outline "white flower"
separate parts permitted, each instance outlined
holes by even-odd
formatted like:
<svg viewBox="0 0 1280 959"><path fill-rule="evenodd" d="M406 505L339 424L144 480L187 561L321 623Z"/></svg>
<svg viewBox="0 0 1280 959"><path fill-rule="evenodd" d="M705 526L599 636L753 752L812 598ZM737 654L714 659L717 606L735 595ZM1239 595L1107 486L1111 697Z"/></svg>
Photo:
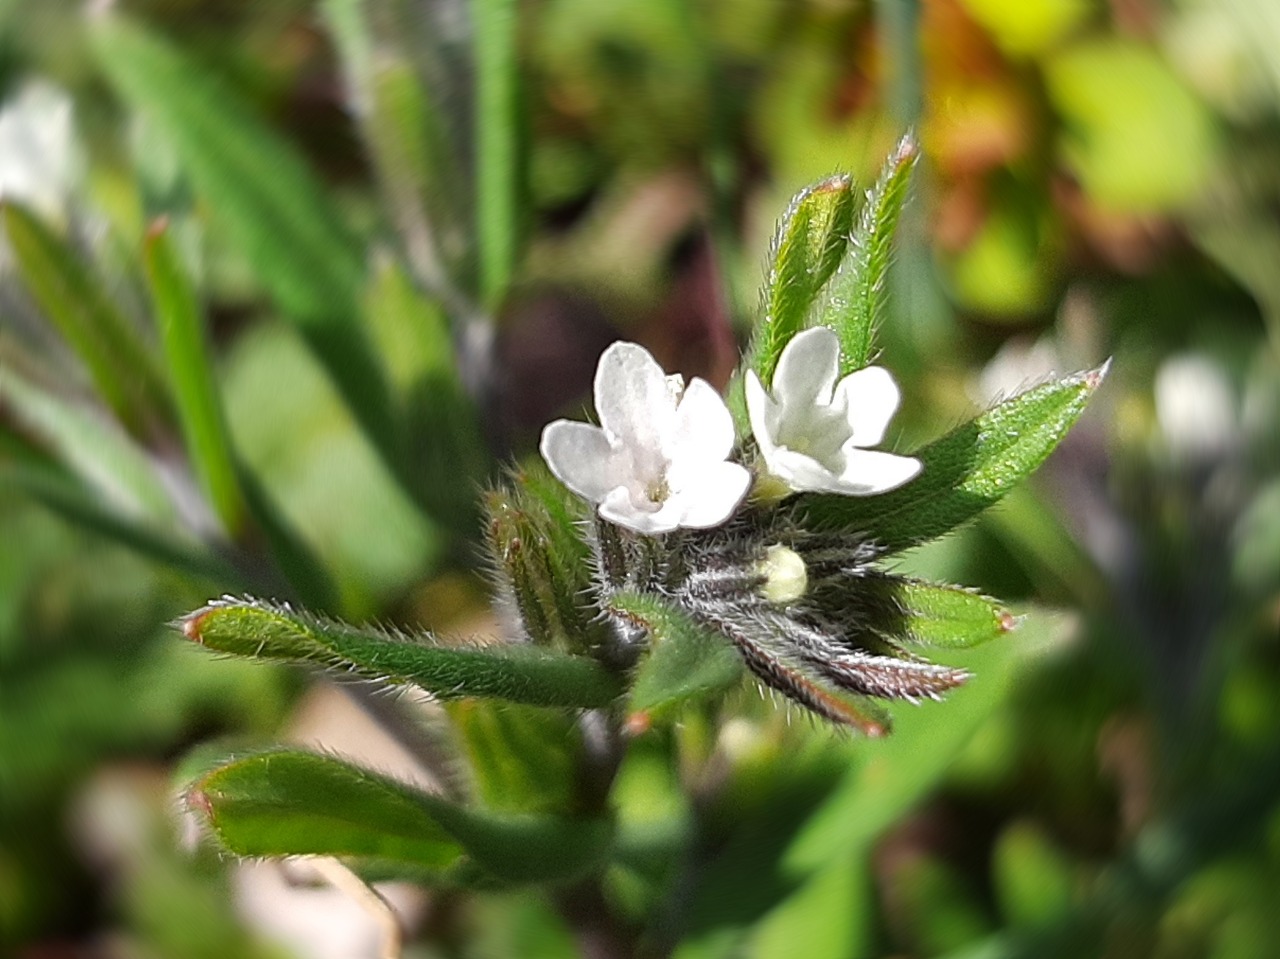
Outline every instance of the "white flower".
<svg viewBox="0 0 1280 959"><path fill-rule="evenodd" d="M0 110L0 199L13 199L28 204L44 217L60 221L65 217L68 199L75 183L79 162L79 153L73 126L73 105L69 96L57 88L36 80L28 84Z"/></svg>
<svg viewBox="0 0 1280 959"><path fill-rule="evenodd" d="M888 372L878 366L861 369L836 382L839 366L839 341L834 331L820 326L795 335L780 355L769 394L754 372L748 372L745 388L750 422L768 471L793 490L830 492L851 495L871 495L894 489L918 475L922 465L917 459L865 449L880 443L899 402L899 390Z"/></svg>
<svg viewBox="0 0 1280 959"><path fill-rule="evenodd" d="M680 376L668 377L647 350L633 343L615 343L601 356L594 383L595 404L601 427L561 419L546 426L539 447L552 472L575 493L598 505L601 517L646 535L682 528L710 528L725 522L744 497L751 480L747 468L727 460L736 439L731 415L715 388L697 377L685 387Z"/></svg>

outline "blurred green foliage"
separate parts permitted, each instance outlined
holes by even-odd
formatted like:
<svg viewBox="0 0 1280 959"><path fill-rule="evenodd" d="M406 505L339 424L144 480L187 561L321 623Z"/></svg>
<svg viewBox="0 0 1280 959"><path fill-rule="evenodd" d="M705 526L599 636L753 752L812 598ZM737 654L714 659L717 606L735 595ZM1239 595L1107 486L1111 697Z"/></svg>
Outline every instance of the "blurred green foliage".
<svg viewBox="0 0 1280 959"><path fill-rule="evenodd" d="M683 956L851 955L1265 957L1275 950L1280 780L1280 246L1280 24L1268 0L1203 0L1175 5L939 0L918 3L633 2L124 2L107 18L77 2L0 3L0 587L0 952L111 944L129 956L279 955L232 905L228 863L178 850L166 819L175 757L214 735L271 743L312 680L264 665L220 660L178 642L163 624L228 589L303 601L334 615L460 630L485 604L476 569L477 490L501 462L526 455L543 421L580 406L598 350L620 333L648 344L670 368L724 382L755 316L755 287L773 223L794 191L837 170L870 187L905 124L916 126L922 155L892 268L880 357L903 385L902 447L923 444L1019 386L1115 357L1107 389L1035 482L947 539L904 555L900 571L1009 598L1029 617L1013 638L956 659L977 676L944 705L897 708L893 737L871 744L798 721L747 687L719 705L691 704L632 742L613 791L615 854L599 887L444 896L416 954L472 956L581 953L583 928L619 953L644 928L644 949ZM576 802L540 742L579 734L533 708L451 703L450 725L480 770L476 783L442 767L443 789L479 795L491 810L535 809L549 821ZM346 689L391 729L434 743L440 722ZM664 709L678 661L639 691ZM692 686L729 683L732 669L689 677Z"/></svg>

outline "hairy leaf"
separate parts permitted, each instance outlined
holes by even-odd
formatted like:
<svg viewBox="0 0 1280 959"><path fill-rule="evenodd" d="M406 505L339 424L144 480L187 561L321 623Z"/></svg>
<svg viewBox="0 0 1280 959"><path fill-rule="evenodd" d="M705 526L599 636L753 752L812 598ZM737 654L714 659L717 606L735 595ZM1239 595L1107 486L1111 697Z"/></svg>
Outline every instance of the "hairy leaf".
<svg viewBox="0 0 1280 959"><path fill-rule="evenodd" d="M892 242L907 195L910 176L919 154L915 140L908 133L889 158L876 184L868 194L860 212L847 253L821 297L812 306L806 326L828 326L839 334L841 348L841 376L868 365L872 357L874 335L882 314L886 279L892 256Z"/></svg>
<svg viewBox="0 0 1280 959"><path fill-rule="evenodd" d="M808 495L797 498L795 508L814 528L858 532L879 542L890 553L939 537L992 505L1045 460L1072 426L1107 373L1105 365L1096 370L1080 373L1057 382L1036 387L1000 404L970 422L912 453L924 463L923 473L903 487L882 495L862 498L830 495Z"/></svg>
<svg viewBox="0 0 1280 959"><path fill-rule="evenodd" d="M894 592L904 616L893 638L928 646L949 648L971 648L1006 634L1018 624L1016 618L994 600L962 588L907 580L896 580Z"/></svg>
<svg viewBox="0 0 1280 959"><path fill-rule="evenodd" d="M771 253L771 265L764 294L765 315L759 324L749 355L748 364L760 377L766 387L770 387L779 356L791 338L805 326L806 318L818 294L845 254L853 221L855 191L849 176L838 175L814 184L797 195L779 223Z"/></svg>
<svg viewBox="0 0 1280 959"><path fill-rule="evenodd" d="M474 864L501 882L531 882L565 878L579 873L603 856L612 836L609 822L531 815L504 815L466 808L332 758L283 748L230 760L201 775L187 791L188 803L202 814L220 843L237 856L333 855L378 865L399 864L447 874L449 869Z"/></svg>
<svg viewBox="0 0 1280 959"><path fill-rule="evenodd" d="M592 659L525 646L446 645L427 635L410 638L369 628L359 628L258 601L229 599L212 602L179 621L185 636L214 650L247 657L313 663L332 668L353 670L368 677L393 682L410 682L441 698L493 697L531 705L588 708L607 706L622 692L619 680Z"/></svg>
<svg viewBox="0 0 1280 959"><path fill-rule="evenodd" d="M671 712L688 700L722 691L734 685L742 675L742 660L730 643L705 629L677 607L654 595L633 593L616 593L609 600L610 613L646 629L650 636L650 650L636 670L628 701L628 710L634 716L656 717Z"/></svg>

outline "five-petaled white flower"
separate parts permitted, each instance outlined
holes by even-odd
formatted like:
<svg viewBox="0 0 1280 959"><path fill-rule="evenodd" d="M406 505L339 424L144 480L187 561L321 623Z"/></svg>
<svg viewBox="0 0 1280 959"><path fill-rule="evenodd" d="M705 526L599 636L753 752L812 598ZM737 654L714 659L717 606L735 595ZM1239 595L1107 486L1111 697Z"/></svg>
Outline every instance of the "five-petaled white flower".
<svg viewBox="0 0 1280 959"><path fill-rule="evenodd" d="M601 426L558 419L543 429L540 450L552 472L574 492L597 504L602 518L650 536L680 528L710 528L725 522L743 499L750 483L750 473L744 466L727 461L736 440L732 417L717 390L698 377L685 386L680 375L668 377L650 354L637 344L621 342L611 345L601 357L594 382L594 399Z"/></svg>
<svg viewBox="0 0 1280 959"><path fill-rule="evenodd" d="M918 475L922 465L917 459L864 448L879 444L899 402L899 391L890 374L881 367L866 367L837 380L839 368L839 340L833 331L822 326L797 333L785 347L776 366L770 394L753 371L747 374L745 392L751 426L768 471L795 491L817 491L853 495L872 495L894 489Z"/></svg>

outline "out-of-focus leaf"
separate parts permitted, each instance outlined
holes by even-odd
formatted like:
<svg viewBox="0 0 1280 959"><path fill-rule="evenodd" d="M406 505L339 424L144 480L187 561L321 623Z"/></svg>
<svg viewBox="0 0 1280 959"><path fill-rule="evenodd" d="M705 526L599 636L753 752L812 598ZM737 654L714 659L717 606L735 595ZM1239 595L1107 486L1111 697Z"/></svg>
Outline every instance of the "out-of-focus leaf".
<svg viewBox="0 0 1280 959"><path fill-rule="evenodd" d="M1029 390L1000 404L970 422L911 454L923 461L923 473L903 487L879 496L861 498L826 495L803 496L795 507L817 528L856 531L873 538L891 552L941 536L998 501L1012 486L1037 468L1064 437L1106 375L1107 365Z"/></svg>
<svg viewBox="0 0 1280 959"><path fill-rule="evenodd" d="M228 90L157 36L117 15L98 17L92 33L102 69L126 100L146 115L173 141L186 169L213 215L220 220L285 314L300 326L363 427L402 476L399 436L383 374L356 320L365 267L361 250L304 161Z"/></svg>
<svg viewBox="0 0 1280 959"><path fill-rule="evenodd" d="M311 546L282 512L254 474L242 464L237 465L237 474L247 507L281 575L297 597L313 608L327 610L337 609L339 601L338 589L324 564Z"/></svg>
<svg viewBox="0 0 1280 959"><path fill-rule="evenodd" d="M1111 37L1077 43L1058 52L1045 64L1045 83L1050 99L1067 121L1063 150L1090 197L1109 209L1146 212L1169 210L1193 197L1208 176L1217 147L1212 117L1155 50L1145 43Z"/></svg>
<svg viewBox="0 0 1280 959"><path fill-rule="evenodd" d="M393 682L411 682L440 698L493 697L531 705L589 708L608 706L621 692L621 681L592 659L525 646L444 645L433 638L396 636L373 629L361 629L259 601L227 599L216 601L182 618L180 626L187 637L214 650L247 657L307 663L354 670L372 678Z"/></svg>
<svg viewBox="0 0 1280 959"><path fill-rule="evenodd" d="M445 112L449 94L431 75L450 72L448 64L431 62L437 53L424 35L432 33L421 11L411 10L392 0L326 0L320 5L341 57L349 96L386 198L386 205L401 235L404 252L417 280L452 304L455 287L469 287L471 248L470 189L458 163L463 152L453 138L460 133Z"/></svg>
<svg viewBox="0 0 1280 959"><path fill-rule="evenodd" d="M9 200L2 205L5 230L19 271L31 294L85 365L102 400L134 434L145 434L168 415L168 406L161 376L154 357L80 258L31 213Z"/></svg>
<svg viewBox="0 0 1280 959"><path fill-rule="evenodd" d="M807 326L825 325L839 334L841 349L841 376L862 368L871 361L874 335L882 314L886 280L892 256L892 243L908 191L910 176L919 154L915 139L909 134L903 137L887 161L879 178L865 200L846 253L823 293L810 307Z"/></svg>
<svg viewBox="0 0 1280 959"><path fill-rule="evenodd" d="M770 913L753 931L746 955L759 959L787 955L803 955L808 959L843 959L871 954L870 941L876 922L874 889L867 865L851 858L838 863Z"/></svg>
<svg viewBox="0 0 1280 959"><path fill-rule="evenodd" d="M892 879L903 916L903 932L914 954L935 956L980 940L992 931L992 924L977 897L977 893L952 866L938 859L923 856L903 862Z"/></svg>
<svg viewBox="0 0 1280 959"><path fill-rule="evenodd" d="M866 854L875 838L898 818L906 814L949 768L970 736L1001 703L1009 687L1015 668L1034 647L1052 640L1057 627L1051 621L1029 616L1023 644L994 644L966 653L965 663L974 674L966 685L950 694L945 706L925 706L895 711L895 734L877 745L875 753L862 753L863 761L851 767L842 782L800 832L785 855L784 868L792 875L806 875L842 860Z"/></svg>
<svg viewBox="0 0 1280 959"><path fill-rule="evenodd" d="M277 750L231 760L200 776L187 791L189 803L201 812L223 847L240 856L332 855L383 864L399 864L432 872L473 864L503 882L531 882L576 876L604 855L612 836L609 822L529 815L501 815L465 808L330 758L297 751Z"/></svg>
<svg viewBox="0 0 1280 959"><path fill-rule="evenodd" d="M1074 881L1069 864L1038 828L1026 822L1013 824L1000 835L993 854L993 879L996 895L1006 921L1017 927L1041 926L1063 915L1072 903Z"/></svg>
<svg viewBox="0 0 1280 959"><path fill-rule="evenodd" d="M1050 49L1070 33L1073 28L1090 15L1092 8L1088 0L1045 0L1032 4L1021 3L1016 0L962 0L962 6L991 36L1002 49L1016 56L1033 56Z"/></svg>
<svg viewBox="0 0 1280 959"><path fill-rule="evenodd" d="M213 508L228 533L234 535L242 522L245 506L237 478L229 437L213 378L213 367L207 346L203 320L193 290L169 238L165 222L159 222L149 232L143 257L169 375L169 379L192 464Z"/></svg>
<svg viewBox="0 0 1280 959"><path fill-rule="evenodd" d="M66 520L121 544L158 562L204 577L223 588L240 588L245 585L242 577L234 568L214 554L193 543L181 540L141 519L136 519L105 503L82 483L54 463L38 455L20 458L11 456L11 445L6 443L0 446L0 489L7 487L19 490ZM0 431L0 441L6 436Z"/></svg>
<svg viewBox="0 0 1280 959"><path fill-rule="evenodd" d="M460 380L448 320L442 307L422 295L394 261L386 259L377 264L366 300L366 311L404 406L404 418L412 436L418 439L409 454L419 499L434 520L461 533L470 535L475 525L475 488L483 479L490 462L481 444L478 415Z"/></svg>
<svg viewBox="0 0 1280 959"><path fill-rule="evenodd" d="M691 698L699 698L730 688L742 675L742 660L731 644L707 631L674 606L651 594L618 593L609 600L610 613L622 616L647 630L650 635L650 650L636 670L628 699L628 709L631 714L655 717L670 713Z"/></svg>
<svg viewBox="0 0 1280 959"><path fill-rule="evenodd" d="M80 407L28 380L15 369L6 368L0 379L0 404L10 412L16 422L110 504L131 518L144 516L159 523L171 523L176 517L173 503L147 455L122 432L117 424L96 410Z"/></svg>
<svg viewBox="0 0 1280 959"><path fill-rule="evenodd" d="M898 581L895 590L895 597L902 610L903 618L898 636L908 641L935 647L968 648L982 644L1006 634L1016 626L1016 618L996 601L962 588L912 581Z"/></svg>
<svg viewBox="0 0 1280 959"><path fill-rule="evenodd" d="M520 131L518 58L517 53L517 4L512 0L475 0L472 6L476 93L475 98L476 230L479 258L479 285L481 300L492 309L497 305L511 283L523 228L518 206L523 192L524 162Z"/></svg>
<svg viewBox="0 0 1280 959"><path fill-rule="evenodd" d="M487 700L468 700L446 704L447 709L462 740L479 798L487 808L527 812L571 812L574 804L575 776L581 750L581 739L575 718L568 713Z"/></svg>
<svg viewBox="0 0 1280 959"><path fill-rule="evenodd" d="M856 192L850 176L838 175L816 183L796 196L778 224L771 252L771 265L764 293L765 314L758 326L747 363L760 377L766 387L770 387L779 356L792 337L804 327L811 308L822 287L839 265L846 251L853 222Z"/></svg>

